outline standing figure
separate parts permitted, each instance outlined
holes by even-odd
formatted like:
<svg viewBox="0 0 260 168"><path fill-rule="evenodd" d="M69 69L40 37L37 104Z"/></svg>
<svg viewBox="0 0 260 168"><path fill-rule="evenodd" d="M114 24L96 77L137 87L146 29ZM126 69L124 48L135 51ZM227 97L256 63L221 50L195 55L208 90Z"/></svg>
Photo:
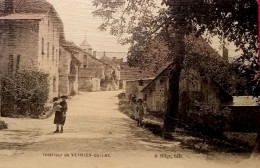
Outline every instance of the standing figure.
<svg viewBox="0 0 260 168"><path fill-rule="evenodd" d="M55 113L54 124L56 124L56 131L53 133L57 133L59 132L59 128L60 122L62 119L61 106L59 100L59 98L58 97L54 97L53 100L53 110Z"/></svg>
<svg viewBox="0 0 260 168"><path fill-rule="evenodd" d="M137 118L136 117L137 120L137 127L142 126L142 122L144 114L144 108L142 99L138 99L137 104L136 110L137 116L136 114Z"/></svg>
<svg viewBox="0 0 260 168"><path fill-rule="evenodd" d="M66 95L62 95L64 96L61 96L62 101L60 102L61 108L62 117L60 122L61 128L60 133L63 133L63 127L65 123L66 117L67 107L68 109L67 105L67 101L66 103L67 96Z"/></svg>

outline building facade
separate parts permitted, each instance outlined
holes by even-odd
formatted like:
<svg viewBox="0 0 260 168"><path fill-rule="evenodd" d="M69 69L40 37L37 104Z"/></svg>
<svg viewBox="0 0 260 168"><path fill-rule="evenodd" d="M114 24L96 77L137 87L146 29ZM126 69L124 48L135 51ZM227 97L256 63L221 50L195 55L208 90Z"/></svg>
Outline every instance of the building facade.
<svg viewBox="0 0 260 168"><path fill-rule="evenodd" d="M79 90L78 88L79 68L81 64L79 60L74 56L74 51L66 45L60 48L60 56L59 75L59 94L62 95L73 95L77 94Z"/></svg>
<svg viewBox="0 0 260 168"><path fill-rule="evenodd" d="M49 97L51 98L58 95L58 90L59 77L58 73L59 65L59 54L60 42L63 38L63 24L55 10L50 4L45 1L38 1L34 3L34 1L23 1L23 6L17 4L22 0L1 0L0 3L1 8L0 13L0 70L5 74L11 74L22 69L26 69L41 70L49 74L50 88Z"/></svg>

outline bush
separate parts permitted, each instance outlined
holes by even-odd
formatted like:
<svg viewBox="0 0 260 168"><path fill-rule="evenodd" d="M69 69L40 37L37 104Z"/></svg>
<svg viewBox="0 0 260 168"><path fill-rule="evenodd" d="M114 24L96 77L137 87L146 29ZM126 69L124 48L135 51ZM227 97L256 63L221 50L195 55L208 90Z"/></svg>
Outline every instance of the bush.
<svg viewBox="0 0 260 168"><path fill-rule="evenodd" d="M28 116L33 118L37 118L44 110L44 106L48 99L49 87L48 78L48 74L40 71L27 70L23 70L8 76L3 77L2 84L2 116L14 117L21 116Z"/></svg>
<svg viewBox="0 0 260 168"><path fill-rule="evenodd" d="M134 110L132 105L128 104L122 104L118 106L120 107L117 109L126 115L133 119L135 118L134 115Z"/></svg>
<svg viewBox="0 0 260 168"><path fill-rule="evenodd" d="M122 99L126 98L126 94L124 93L120 93L119 95L118 93L118 98L121 99Z"/></svg>
<svg viewBox="0 0 260 168"><path fill-rule="evenodd" d="M0 130L5 129L9 128L8 127L8 124L3 121L0 120Z"/></svg>

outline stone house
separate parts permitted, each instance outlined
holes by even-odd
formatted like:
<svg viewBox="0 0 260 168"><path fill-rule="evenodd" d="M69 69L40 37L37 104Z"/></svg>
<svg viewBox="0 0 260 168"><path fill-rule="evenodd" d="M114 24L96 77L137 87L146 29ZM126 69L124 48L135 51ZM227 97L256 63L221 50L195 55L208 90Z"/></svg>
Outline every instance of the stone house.
<svg viewBox="0 0 260 168"><path fill-rule="evenodd" d="M179 104L180 110L188 113L192 113L201 112L201 110L208 110L214 113L219 112L222 108L224 106L232 103L232 96L215 81L209 78L199 78L200 74L195 70L191 69L190 72L194 75L198 76L197 80L192 83L190 82L189 77L181 78L179 82L179 94L180 100ZM168 95L170 82L169 84L169 75L170 69L174 68L174 64L171 64L164 70L152 81L141 91L145 100L147 104L147 111L154 111L165 112L167 107Z"/></svg>
<svg viewBox="0 0 260 168"><path fill-rule="evenodd" d="M103 81L108 78L111 78L114 71L114 69L112 66L101 60L96 58L96 54L95 50L92 54L92 49L91 45L87 42L86 37L85 39L81 44L79 48L79 52L78 56L76 56L82 63L79 69L79 90L82 91L93 91L108 90L112 90L107 87L107 85L103 86L102 80Z"/></svg>
<svg viewBox="0 0 260 168"><path fill-rule="evenodd" d="M79 60L74 56L77 52L77 51L74 47L73 43L69 42L65 42L60 49L60 56L59 75L59 94L62 95L74 95L78 93L78 88L79 68L81 64Z"/></svg>
<svg viewBox="0 0 260 168"><path fill-rule="evenodd" d="M121 77L120 81L122 81L122 85L121 88L125 90L126 97L129 97L130 94L135 94L137 99L143 99L143 94L142 96L141 90L145 87L154 79L155 75L153 72L149 71L142 70L136 67L130 67L127 63L123 63L122 65L121 63L120 76Z"/></svg>
<svg viewBox="0 0 260 168"><path fill-rule="evenodd" d="M136 96L136 100L140 99L144 99L143 94L140 92L154 79L152 78L148 78L146 79L142 79L128 80L124 81L126 82L125 94L128 99L131 96L129 95L134 95Z"/></svg>
<svg viewBox="0 0 260 168"><path fill-rule="evenodd" d="M99 60L108 65L105 70L105 80L103 80L102 84L105 89L106 87L106 90L119 90L120 72L120 65L113 61L114 60L106 56L106 52L104 52L104 54Z"/></svg>
<svg viewBox="0 0 260 168"><path fill-rule="evenodd" d="M55 10L53 6L44 0L0 0L0 69L4 74L13 73L20 69L31 69L42 70L46 72L50 75L50 88L49 97L51 98L58 95L59 75L58 76L59 62L59 54L60 44L64 39L63 24L58 14Z"/></svg>

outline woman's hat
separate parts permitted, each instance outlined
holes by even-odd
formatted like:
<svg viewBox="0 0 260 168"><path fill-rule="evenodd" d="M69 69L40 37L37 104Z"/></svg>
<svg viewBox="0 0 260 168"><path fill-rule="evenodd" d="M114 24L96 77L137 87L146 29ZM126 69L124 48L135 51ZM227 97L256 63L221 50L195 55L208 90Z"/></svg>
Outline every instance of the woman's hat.
<svg viewBox="0 0 260 168"><path fill-rule="evenodd" d="M143 100L142 99L138 99L137 103L138 102L143 102Z"/></svg>
<svg viewBox="0 0 260 168"><path fill-rule="evenodd" d="M61 98L63 98L67 99L69 97L65 95L62 95Z"/></svg>

